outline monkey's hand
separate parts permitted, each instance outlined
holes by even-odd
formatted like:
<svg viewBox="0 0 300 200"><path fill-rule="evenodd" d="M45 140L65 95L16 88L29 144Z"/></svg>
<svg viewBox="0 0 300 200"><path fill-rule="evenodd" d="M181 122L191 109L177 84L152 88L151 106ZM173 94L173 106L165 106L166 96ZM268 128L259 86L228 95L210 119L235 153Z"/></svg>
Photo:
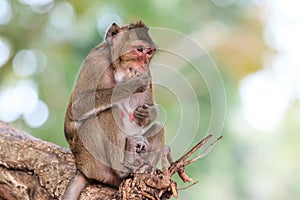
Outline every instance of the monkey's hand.
<svg viewBox="0 0 300 200"><path fill-rule="evenodd" d="M144 105L137 107L133 113L134 119L135 122L140 126L146 126L150 124L157 116L158 112L156 105L151 106L147 104L144 104Z"/></svg>
<svg viewBox="0 0 300 200"><path fill-rule="evenodd" d="M151 81L151 77L150 77L146 75L139 75L131 79L116 84L115 88L112 89L112 93L111 98L108 102L114 104L119 103L120 100L125 99L131 96L136 93L141 93L145 91L149 88ZM107 94L106 97L109 97Z"/></svg>
<svg viewBox="0 0 300 200"><path fill-rule="evenodd" d="M140 93L145 92L148 88L151 82L151 78L148 75L140 74L135 77L131 79L127 82L127 84L132 91L130 92L135 93Z"/></svg>

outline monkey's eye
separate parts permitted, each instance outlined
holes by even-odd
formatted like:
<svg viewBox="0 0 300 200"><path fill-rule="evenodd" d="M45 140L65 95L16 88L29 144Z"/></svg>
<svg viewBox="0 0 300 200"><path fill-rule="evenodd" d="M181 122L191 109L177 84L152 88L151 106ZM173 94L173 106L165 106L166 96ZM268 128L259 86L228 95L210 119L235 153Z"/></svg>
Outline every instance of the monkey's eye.
<svg viewBox="0 0 300 200"><path fill-rule="evenodd" d="M134 70L132 69L134 68L130 67L128 68L129 72L132 72Z"/></svg>
<svg viewBox="0 0 300 200"><path fill-rule="evenodd" d="M140 45L138 46L137 47L137 51L142 52L140 53L144 52L145 48L146 47Z"/></svg>

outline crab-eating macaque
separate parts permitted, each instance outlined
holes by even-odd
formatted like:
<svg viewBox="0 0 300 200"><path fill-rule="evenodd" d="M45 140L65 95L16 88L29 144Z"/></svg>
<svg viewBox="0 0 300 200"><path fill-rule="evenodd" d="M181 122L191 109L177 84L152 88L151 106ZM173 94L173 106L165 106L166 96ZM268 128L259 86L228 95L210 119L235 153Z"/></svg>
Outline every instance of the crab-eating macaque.
<svg viewBox="0 0 300 200"><path fill-rule="evenodd" d="M137 156L142 158L153 165L156 165L160 157L164 142L164 129L162 125L158 123L154 123L150 128L145 129L157 117L157 109L153 99L152 90L152 81L149 67L150 61L156 51L156 47L148 33L148 28L140 21L135 23L123 26L119 26L113 23L106 33L105 41L96 47L89 53L84 62L69 103L66 113L64 131L71 150L75 158L76 166L79 171L71 181L64 195L64 199L77 199L88 180L93 180L113 186L118 187L122 180L128 176L131 171L129 166L135 164Z"/></svg>

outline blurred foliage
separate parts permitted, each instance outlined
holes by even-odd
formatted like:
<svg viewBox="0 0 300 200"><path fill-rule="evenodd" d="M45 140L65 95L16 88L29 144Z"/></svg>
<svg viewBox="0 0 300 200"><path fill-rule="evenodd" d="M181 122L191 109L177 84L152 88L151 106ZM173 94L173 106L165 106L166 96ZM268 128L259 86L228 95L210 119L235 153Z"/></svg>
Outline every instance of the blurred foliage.
<svg viewBox="0 0 300 200"><path fill-rule="evenodd" d="M265 53L274 53L265 44L263 36L264 23L261 16L262 9L249 0L218 0L206 1L188 0L184 1L174 0L159 1L121 0L123 1L93 0L55 1L45 5L33 6L25 1L10 0L11 12L11 18L8 23L0 25L0 38L4 38L8 42L10 49L10 55L8 60L0 69L0 90L9 86L14 86L22 79L32 80L38 87L38 97L47 104L49 111L49 116L45 124L37 128L32 128L25 123L22 117L12 123L16 126L42 139L67 147L63 132L64 115L72 89L82 62L90 50L103 40L105 29L113 21L120 23L129 23L141 19L150 27L162 27L182 32L201 44L210 54L216 63L221 74L225 85L227 98L227 116L222 134L224 138L207 158L191 165L186 171L195 180L200 180L197 185L180 192L179 199L271 199L296 199L300 196L298 188L300 181L298 170L300 165L298 157L300 150L297 143L299 136L294 134L299 130L299 114L291 108L282 126L271 134L259 133L245 125L239 114L239 81L245 76L262 68ZM176 146L182 146L186 143L193 144L203 137L209 125L211 116L211 105L210 95L203 80L197 78L189 68L185 67L179 72L185 75L195 90L201 112L198 133L193 139L188 132L180 136L180 141L172 145L175 153L174 157L178 157L181 152L176 151ZM39 50L45 55L47 64L28 76L19 76L13 69L13 58L21 49ZM170 101L171 94L160 88L156 88L155 98L163 107L161 119L166 118L167 136L167 142L171 141L180 125L177 116L180 112L176 101ZM71 6L74 15L65 16L63 12L55 16L54 10L61 4ZM207 57L196 61L201 65L207 65ZM179 187L187 186L180 182ZM109 22L106 26L100 22ZM299 110L299 105L295 105L296 110Z"/></svg>

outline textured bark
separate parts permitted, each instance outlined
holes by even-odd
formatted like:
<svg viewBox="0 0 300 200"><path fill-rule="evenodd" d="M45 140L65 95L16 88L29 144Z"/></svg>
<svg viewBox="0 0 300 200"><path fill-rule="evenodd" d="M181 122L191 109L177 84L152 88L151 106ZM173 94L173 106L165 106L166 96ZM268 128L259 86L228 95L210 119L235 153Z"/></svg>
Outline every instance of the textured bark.
<svg viewBox="0 0 300 200"><path fill-rule="evenodd" d="M0 121L0 199L6 199L10 200L19 199L42 199L62 199L62 196L69 182L75 174L76 170L74 159L70 150L60 147L54 144L37 139L30 135L13 127L6 123ZM81 193L80 199L113 199L117 192L117 190L100 184L90 184Z"/></svg>

